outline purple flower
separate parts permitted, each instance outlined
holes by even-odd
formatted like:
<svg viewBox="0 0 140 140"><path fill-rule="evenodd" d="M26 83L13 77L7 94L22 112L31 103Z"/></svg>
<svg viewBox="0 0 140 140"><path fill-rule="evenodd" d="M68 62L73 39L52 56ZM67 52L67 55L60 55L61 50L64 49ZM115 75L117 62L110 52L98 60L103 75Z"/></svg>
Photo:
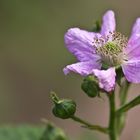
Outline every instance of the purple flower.
<svg viewBox="0 0 140 140"><path fill-rule="evenodd" d="M85 31L78 28L73 28L69 29L65 35L65 43L68 50L76 56L79 62L71 65L66 66L64 69L64 73L67 74L71 71L78 73L83 76L88 76L86 75L92 74L96 76L99 82L99 87L109 92L110 91L114 89L115 85L115 75L116 77L115 68L123 67L122 68L123 72L126 78L129 82L136 83L140 83L140 18L137 19L133 27L131 35L129 39L128 39L123 35L120 33L115 31L116 25L115 20L115 16L113 11L110 10L105 13L103 17L103 21L100 33L97 33ZM102 69L107 66L107 70Z"/></svg>

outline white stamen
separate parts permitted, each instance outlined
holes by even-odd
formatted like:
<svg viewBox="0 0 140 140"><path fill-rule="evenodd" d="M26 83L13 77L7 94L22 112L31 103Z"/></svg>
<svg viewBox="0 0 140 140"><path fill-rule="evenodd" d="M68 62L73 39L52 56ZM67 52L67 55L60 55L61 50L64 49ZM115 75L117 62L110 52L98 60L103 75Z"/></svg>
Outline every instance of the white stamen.
<svg viewBox="0 0 140 140"><path fill-rule="evenodd" d="M121 64L125 61L127 61L126 55L124 53L124 49L127 45L128 40L125 36L118 32L109 32L109 33L106 37L102 36L100 37L96 36L93 41L93 46L96 50L96 53L101 56L101 60L103 64L105 64L109 66L117 66Z"/></svg>

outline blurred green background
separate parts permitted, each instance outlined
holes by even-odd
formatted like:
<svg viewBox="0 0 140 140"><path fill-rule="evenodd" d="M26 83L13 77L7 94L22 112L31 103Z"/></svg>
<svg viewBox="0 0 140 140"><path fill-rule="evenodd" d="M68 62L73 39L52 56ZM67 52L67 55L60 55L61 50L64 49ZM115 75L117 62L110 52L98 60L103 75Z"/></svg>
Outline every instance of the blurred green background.
<svg viewBox="0 0 140 140"><path fill-rule="evenodd" d="M52 104L50 100L49 93L52 90L56 91L60 96L74 99L77 102L78 106L77 114L82 116L92 122L106 125L108 120L108 107L107 100L95 99L90 99L81 91L80 86L82 79L81 77L75 74L71 74L65 77L62 70L65 65L70 64L76 61L74 57L67 50L64 45L64 34L70 27L79 27L85 29L91 30L96 20L101 20L103 14L106 10L111 9L115 11L117 20L117 29L126 35L129 36L133 24L136 18L140 15L140 0L0 0L0 97L0 124L38 123L41 123L41 118L46 118L53 121L59 126L64 129L66 133L74 138L79 137L83 133L87 133L87 130L79 127L79 125L74 123L70 120L63 121L54 117L51 112L51 108ZM131 111L127 120L126 128L122 136L122 139L132 140L136 138L140 128L140 107ZM139 86L134 85L130 92L130 98L137 95L140 89ZM104 135L100 138L106 140Z"/></svg>

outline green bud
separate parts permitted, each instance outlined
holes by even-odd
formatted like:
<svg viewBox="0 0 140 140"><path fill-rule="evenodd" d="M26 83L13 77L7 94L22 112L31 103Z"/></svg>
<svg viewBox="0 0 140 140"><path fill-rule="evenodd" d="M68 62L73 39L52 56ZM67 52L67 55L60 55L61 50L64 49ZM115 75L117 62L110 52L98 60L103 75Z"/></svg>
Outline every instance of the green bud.
<svg viewBox="0 0 140 140"><path fill-rule="evenodd" d="M40 140L67 140L66 136L63 131L59 128L50 123L48 123L46 128Z"/></svg>
<svg viewBox="0 0 140 140"><path fill-rule="evenodd" d="M67 119L70 118L75 114L76 110L76 104L73 100L63 99L59 99L54 92L53 94L52 92L52 99L55 105L54 106L52 111L55 116L63 119Z"/></svg>
<svg viewBox="0 0 140 140"><path fill-rule="evenodd" d="M84 79L81 85L82 90L90 97L94 97L99 96L99 87L97 83L93 78L94 77L89 76L88 77Z"/></svg>

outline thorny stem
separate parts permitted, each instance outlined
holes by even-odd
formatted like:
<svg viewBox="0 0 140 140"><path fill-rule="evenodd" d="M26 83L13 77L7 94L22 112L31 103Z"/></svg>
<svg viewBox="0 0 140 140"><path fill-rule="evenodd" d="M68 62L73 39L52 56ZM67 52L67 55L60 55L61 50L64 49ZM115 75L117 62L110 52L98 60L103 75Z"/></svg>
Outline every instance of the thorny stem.
<svg viewBox="0 0 140 140"><path fill-rule="evenodd" d="M95 130L103 133L108 134L108 129L104 127L102 127L98 125L93 125L88 122L87 122L84 120L83 120L80 118L76 116L72 116L71 119L84 125L83 127L93 130Z"/></svg>

